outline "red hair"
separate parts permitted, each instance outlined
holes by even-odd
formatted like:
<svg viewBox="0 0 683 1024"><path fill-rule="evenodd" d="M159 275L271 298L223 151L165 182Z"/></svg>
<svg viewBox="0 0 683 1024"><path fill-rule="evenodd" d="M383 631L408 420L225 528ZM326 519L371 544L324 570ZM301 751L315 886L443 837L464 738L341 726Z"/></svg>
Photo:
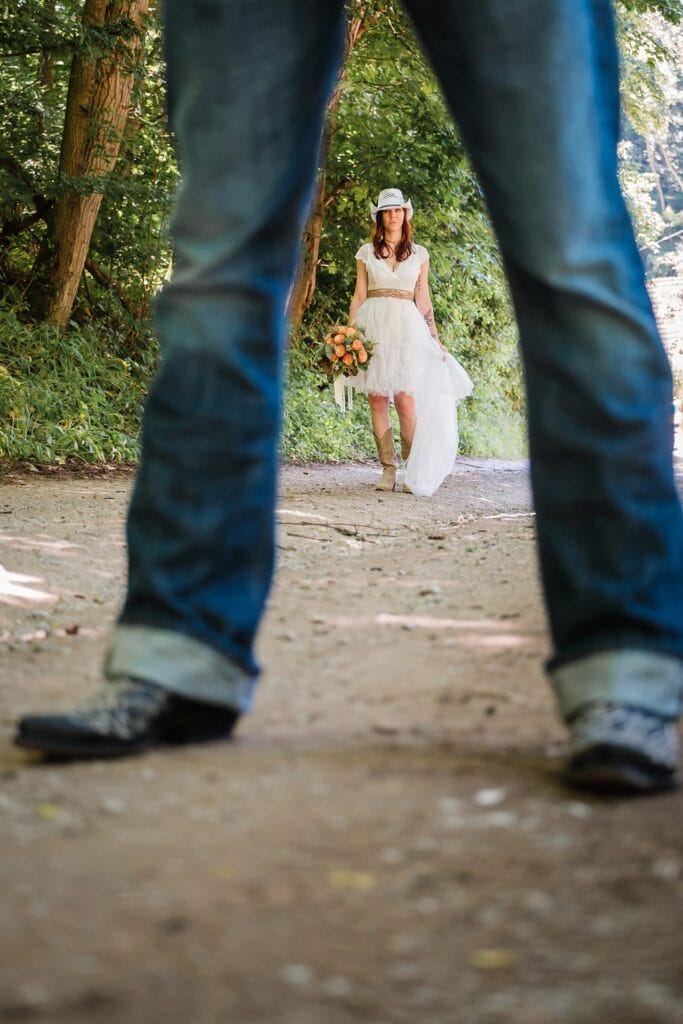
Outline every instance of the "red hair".
<svg viewBox="0 0 683 1024"><path fill-rule="evenodd" d="M375 255L378 259L384 259L390 256L390 250L385 240L382 211L378 211L375 218L376 224L372 242ZM412 236L410 224L406 211L404 209L404 216L401 239L395 249L396 262L401 262L407 259L412 253Z"/></svg>

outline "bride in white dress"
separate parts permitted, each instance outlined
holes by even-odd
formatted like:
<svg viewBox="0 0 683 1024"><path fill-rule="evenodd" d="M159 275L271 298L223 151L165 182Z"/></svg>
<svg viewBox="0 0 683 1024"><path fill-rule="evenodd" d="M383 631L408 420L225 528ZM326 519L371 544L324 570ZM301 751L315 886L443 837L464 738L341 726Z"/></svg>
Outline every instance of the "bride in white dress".
<svg viewBox="0 0 683 1024"><path fill-rule="evenodd" d="M439 342L428 287L429 256L426 249L412 242L410 224L412 205L397 188L380 191L377 205L370 204L375 226L373 241L361 246L357 253L357 279L348 321L361 329L376 346L366 372L353 379L353 387L368 394L373 432L384 473L376 489L395 490L398 461L389 416L389 404L393 400L399 418L402 456L405 462L404 490L420 495L432 495L452 469L458 444L456 404L472 392L472 382L464 369Z"/></svg>

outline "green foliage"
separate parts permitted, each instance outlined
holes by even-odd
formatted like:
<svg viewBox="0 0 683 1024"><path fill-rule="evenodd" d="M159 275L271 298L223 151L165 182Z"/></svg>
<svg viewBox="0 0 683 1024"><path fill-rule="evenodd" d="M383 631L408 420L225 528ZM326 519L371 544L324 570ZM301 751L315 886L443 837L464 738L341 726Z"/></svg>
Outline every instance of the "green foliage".
<svg viewBox="0 0 683 1024"><path fill-rule="evenodd" d="M320 372L309 367L303 367L294 372L290 372L285 399L283 431L281 441L281 453L284 458L297 461L336 461L362 459L375 454L366 401L362 398L357 398L352 413L342 414L334 402L332 388L328 381L323 382Z"/></svg>
<svg viewBox="0 0 683 1024"><path fill-rule="evenodd" d="M153 30L147 42L145 75L138 82L135 94L135 107L129 119L114 179L109 185L96 226L91 249L112 280L120 282L129 307L140 318L149 317L152 299L171 267L171 250L168 235L168 223L178 177L177 165L165 119L165 93L159 31ZM106 297L111 310L112 297L110 292Z"/></svg>
<svg viewBox="0 0 683 1024"><path fill-rule="evenodd" d="M396 15L391 24L381 23L361 40L351 57L327 165L327 193L335 197L327 211L321 243L317 290L295 342L315 348L333 322L346 322L350 298L355 284L355 251L370 235L369 205L381 188L397 184L412 200L416 211L412 222L415 239L429 249L432 299L442 342L465 365L475 384L474 396L463 405L461 449L471 454L514 455L524 454L523 393L515 327L500 259L480 190L433 75L409 33L409 27ZM298 370L295 362L291 371L296 385Z"/></svg>
<svg viewBox="0 0 683 1024"><path fill-rule="evenodd" d="M635 223L639 246L648 273L650 277L672 276L683 271L683 24L673 28L659 13L648 13L637 16L622 12L620 19L624 111L626 116L625 137L620 146L620 160L622 185Z"/></svg>
<svg viewBox="0 0 683 1024"><path fill-rule="evenodd" d="M679 24L683 18L683 6L680 0L619 0L619 5L623 10L642 15L651 12L657 12L665 19L672 24Z"/></svg>
<svg viewBox="0 0 683 1024"><path fill-rule="evenodd" d="M360 393L355 396L353 411L342 413L334 403L332 385L314 364L312 339L293 340L285 401L281 450L283 457L297 461L336 461L364 459L376 456L366 397ZM474 371L474 396L460 403L458 414L460 437L459 453L466 456L516 458L526 452L526 431L518 397L513 401L510 394L516 394L518 369L515 348L510 347L508 367L483 360ZM398 421L392 406L391 413L395 435L399 435ZM468 357L462 352L457 355L465 361Z"/></svg>
<svg viewBox="0 0 683 1024"><path fill-rule="evenodd" d="M135 457L139 407L156 351L148 326L151 300L168 271L171 257L166 225L178 174L165 120L162 58L156 13L150 18L134 93L134 103L115 170L106 182L82 181L83 188L102 187L104 199L90 248L91 270L85 274L67 333L22 326L21 298L29 284L53 201L64 187L57 174L71 59L77 51L95 54L130 35L131 25L110 26L104 37L82 28L83 0L13 0L0 22L0 107L3 112L3 140L0 149L0 303L0 364L0 447L5 456L55 462L75 454L84 459ZM369 200L390 183L400 186L415 204L414 237L430 250L432 297L442 340L467 368L475 383L474 397L460 405L461 450L469 454L512 455L524 451L524 399L515 330L502 269L482 197L436 83L399 8L390 0L351 0L352 13L365 16L370 27L355 48L349 64L327 167L327 205L315 298L293 343L283 438L283 455L303 459L356 458L374 454L366 402L360 397L352 414L341 415L309 358L332 322L346 320L354 281L356 248L369 236ZM652 275L683 272L683 79L683 59L680 0L619 0L624 102L629 128L622 155L623 181L635 217L643 256Z"/></svg>
<svg viewBox="0 0 683 1024"><path fill-rule="evenodd" d="M300 370L290 374L286 395L281 451L283 458L302 462L362 460L376 457L367 403L363 394L355 397L353 410L344 414L335 406L331 385L321 382L320 374L310 370ZM522 416L512 414L508 405L492 388L486 389L479 380L475 385L479 397L463 401L459 406L458 415L460 437L459 454L466 456L508 458L517 458L526 451L525 423ZM398 422L392 407L392 417L395 436L399 436Z"/></svg>
<svg viewBox="0 0 683 1024"><path fill-rule="evenodd" d="M46 325L29 326L19 320L13 311L0 306L0 457L60 464L72 458L87 462L110 461L133 461L137 458L140 415L155 350L154 339L148 338L146 362L140 363L123 354L115 338L105 338L96 327L82 328L73 323L65 333Z"/></svg>
<svg viewBox="0 0 683 1024"><path fill-rule="evenodd" d="M46 222L54 201L66 187L84 192L102 191L104 199L88 255L99 271L97 279L85 273L73 315L78 320L93 317L118 320L123 312L137 321L149 318L152 298L169 269L171 251L166 229L178 173L165 123L163 70L158 21L150 18L141 63L137 64L132 106L114 173L107 179L60 180L58 166L71 62L76 52L97 56L119 43L125 55L129 51L122 45L136 29L127 21L85 31L81 23L82 0L69 0L51 5L43 0L18 0L18 10L9 23L0 21L0 106L3 111L3 142L0 151L0 290L19 287L25 294L30 284L32 271L45 238ZM145 341L146 329L137 336L129 331L129 348Z"/></svg>

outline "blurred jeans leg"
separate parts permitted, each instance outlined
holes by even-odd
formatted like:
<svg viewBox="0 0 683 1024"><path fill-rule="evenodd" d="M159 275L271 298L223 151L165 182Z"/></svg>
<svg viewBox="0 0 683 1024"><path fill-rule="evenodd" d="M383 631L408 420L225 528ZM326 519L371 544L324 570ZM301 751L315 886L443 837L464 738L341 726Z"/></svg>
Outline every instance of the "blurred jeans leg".
<svg viewBox="0 0 683 1024"><path fill-rule="evenodd" d="M252 644L271 582L274 551L274 512L286 298L297 261L300 236L312 189L324 110L341 57L343 41L342 0L167 0L165 7L169 108L183 174L173 220L174 272L156 307L162 350L161 365L149 395L144 416L142 457L128 518L129 588L106 662L107 677L132 675L193 698L247 710L258 671Z"/></svg>
<svg viewBox="0 0 683 1024"><path fill-rule="evenodd" d="M680 711L683 689L683 527L672 467L670 369L655 326L633 233L617 180L618 62L610 0L411 0L406 4L441 81L481 181L501 247L519 325L527 386L531 467L541 569L554 647L550 668L563 715L590 699L635 703L670 718Z"/></svg>

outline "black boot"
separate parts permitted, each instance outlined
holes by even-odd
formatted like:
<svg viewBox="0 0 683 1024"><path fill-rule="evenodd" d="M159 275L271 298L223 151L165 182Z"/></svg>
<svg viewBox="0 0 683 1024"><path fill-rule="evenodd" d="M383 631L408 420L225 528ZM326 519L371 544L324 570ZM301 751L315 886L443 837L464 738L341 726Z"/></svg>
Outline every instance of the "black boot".
<svg viewBox="0 0 683 1024"><path fill-rule="evenodd" d="M597 791L652 793L676 788L679 744L676 723L645 709L612 703L594 702L581 707L568 720L570 735L570 757L567 769L567 779L572 785Z"/></svg>
<svg viewBox="0 0 683 1024"><path fill-rule="evenodd" d="M239 716L239 712L225 707L198 702L176 695L152 683L134 679L118 679L105 684L101 691L84 704L70 712L26 716L20 720L15 742L22 747L39 750L50 756L69 758L91 758L123 756L162 743L183 744L228 738Z"/></svg>

